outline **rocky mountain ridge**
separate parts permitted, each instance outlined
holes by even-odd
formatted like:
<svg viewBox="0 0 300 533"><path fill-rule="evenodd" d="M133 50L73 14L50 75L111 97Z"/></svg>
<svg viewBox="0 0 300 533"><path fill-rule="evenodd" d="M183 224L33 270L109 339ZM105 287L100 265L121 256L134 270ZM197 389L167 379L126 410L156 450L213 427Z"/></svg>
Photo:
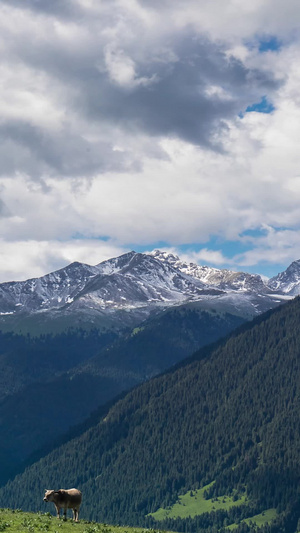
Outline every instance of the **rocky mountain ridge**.
<svg viewBox="0 0 300 533"><path fill-rule="evenodd" d="M28 280L23 282L7 282L0 285L0 304L2 313L18 313L24 307L31 311L40 311L61 308L79 300L87 305L96 305L102 308L139 306L145 303L156 302L180 301L199 296L206 288L205 284L182 273L167 262L163 263L149 255L132 252L107 261L93 267L82 263L75 262L66 267L42 277Z"/></svg>
<svg viewBox="0 0 300 533"><path fill-rule="evenodd" d="M34 316L36 321L45 323L52 319L67 324L71 323L92 324L97 326L114 327L134 326L152 314L173 306L190 303L206 308L215 308L236 313L248 318L275 306L283 301L300 293L300 261L296 261L284 272L266 282L258 275L208 267L182 261L175 255L157 250L147 254L132 251L92 266L83 263L75 262L66 267L42 277L19 282L8 282L0 284L0 327L8 328L20 327Z"/></svg>
<svg viewBox="0 0 300 533"><path fill-rule="evenodd" d="M237 272L226 269L221 269L205 266L201 266L195 263L188 263L180 260L178 256L157 250L154 250L150 255L163 262L167 262L184 273L193 277L210 286L216 287L220 290L226 291L230 290L243 291L252 291L264 293L271 293L272 289L265 283L260 275L256 274L251 274L243 272ZM278 287L274 287L274 291L278 289Z"/></svg>
<svg viewBox="0 0 300 533"><path fill-rule="evenodd" d="M300 294L300 260L292 262L290 266L284 271L275 276L268 281L268 286L273 290L278 290L291 296L296 296Z"/></svg>

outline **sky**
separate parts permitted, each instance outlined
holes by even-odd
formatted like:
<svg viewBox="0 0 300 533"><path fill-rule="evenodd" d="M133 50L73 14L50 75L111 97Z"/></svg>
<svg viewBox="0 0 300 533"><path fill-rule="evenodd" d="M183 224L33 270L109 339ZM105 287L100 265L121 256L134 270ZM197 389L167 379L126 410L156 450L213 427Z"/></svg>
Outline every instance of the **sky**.
<svg viewBox="0 0 300 533"><path fill-rule="evenodd" d="M158 248L175 253L185 260L204 265L258 273L271 277L300 257L300 31L299 0L183 0L2 0L0 8L0 282L40 276L78 260L93 265L131 250L145 252Z"/></svg>

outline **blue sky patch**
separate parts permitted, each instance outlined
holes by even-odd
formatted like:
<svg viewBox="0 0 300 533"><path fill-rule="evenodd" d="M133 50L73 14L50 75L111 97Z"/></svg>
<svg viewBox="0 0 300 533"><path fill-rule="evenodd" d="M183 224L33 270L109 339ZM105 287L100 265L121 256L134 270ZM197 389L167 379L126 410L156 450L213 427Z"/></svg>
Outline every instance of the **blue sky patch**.
<svg viewBox="0 0 300 533"><path fill-rule="evenodd" d="M244 253L253 249L254 244L252 240L263 236L266 232L265 228L244 231L241 236L241 240L229 241L225 241L217 236L212 237L207 243L191 243L179 245L169 243L161 241L146 245L129 245L128 248L141 253L156 249L167 250L171 247L175 247L180 258L185 253L200 252L203 248L212 251L220 251L224 257L230 260L221 264L217 264L211 261L203 260L198 261L199 264L222 269L226 268L230 270L241 271L256 274L262 274L268 277L272 277L282 271L287 267L286 263L270 263L267 259L258 261L256 265L242 265L234 264L233 259L239 256L241 258Z"/></svg>
<svg viewBox="0 0 300 533"><path fill-rule="evenodd" d="M72 240L92 240L99 241L108 242L112 239L108 236L104 235L100 235L96 236L83 234L79 232L74 232L72 236L71 235Z"/></svg>
<svg viewBox="0 0 300 533"><path fill-rule="evenodd" d="M270 36L268 37L260 40L259 43L259 49L258 47L259 52L263 53L269 51L276 51L280 49L281 47L281 42L274 36Z"/></svg>
<svg viewBox="0 0 300 533"><path fill-rule="evenodd" d="M251 112L268 113L266 114L271 113L275 109L274 105L270 102L268 100L266 96L263 96L260 102L255 103L251 105L246 108L246 112Z"/></svg>

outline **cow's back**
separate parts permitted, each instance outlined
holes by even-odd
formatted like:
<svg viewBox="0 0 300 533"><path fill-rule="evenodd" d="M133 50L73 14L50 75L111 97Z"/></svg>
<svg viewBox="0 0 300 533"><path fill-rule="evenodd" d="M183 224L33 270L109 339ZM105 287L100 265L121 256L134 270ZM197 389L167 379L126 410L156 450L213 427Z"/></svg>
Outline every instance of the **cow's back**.
<svg viewBox="0 0 300 533"><path fill-rule="evenodd" d="M82 493L77 489L73 488L71 489L61 489L58 491L60 496L59 497L59 502L62 506L66 506L70 508L74 506L75 507L80 506L82 499Z"/></svg>

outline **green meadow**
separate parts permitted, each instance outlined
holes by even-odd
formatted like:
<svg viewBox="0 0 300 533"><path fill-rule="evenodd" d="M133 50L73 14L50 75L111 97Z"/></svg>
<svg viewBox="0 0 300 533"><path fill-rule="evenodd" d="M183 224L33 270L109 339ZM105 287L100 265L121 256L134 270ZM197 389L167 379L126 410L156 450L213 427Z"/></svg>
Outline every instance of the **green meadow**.
<svg viewBox="0 0 300 533"><path fill-rule="evenodd" d="M190 491L179 497L177 502L172 506L166 509L160 508L156 512L149 514L157 521L161 521L168 518L171 519L182 518L194 518L195 516L220 510L228 510L232 507L236 506L240 506L247 503L247 496L244 495L237 499L234 499L225 495L210 499L205 499L204 494L207 489L209 489L212 484L210 484L199 490ZM242 522L254 527L261 527L273 521L276 517L276 509L268 509L261 513L241 521ZM235 530L238 526L238 524L232 524L226 527L229 530Z"/></svg>
<svg viewBox="0 0 300 533"><path fill-rule="evenodd" d="M210 484L198 490L190 491L179 497L177 502L172 506L166 509L159 508L156 512L150 514L155 520L160 521L169 518L184 518L191 517L191 518L204 513L220 510L227 510L234 506L240 506L246 502L246 496L242 496L238 499L234 500L230 497L225 495L217 498L205 499L204 492L212 485Z"/></svg>
<svg viewBox="0 0 300 533"><path fill-rule="evenodd" d="M276 509L269 509L265 511L248 519L242 520L242 523L246 523L248 525L254 524L255 526L260 527L261 527L270 523L275 519L277 515L276 513ZM228 525L227 529L232 530L236 529L238 526L237 524L233 524L229 526Z"/></svg>
<svg viewBox="0 0 300 533"><path fill-rule="evenodd" d="M145 530L138 528L134 528L114 526L81 520L77 524L69 517L65 522L61 517L60 521L49 513L44 514L40 513L30 513L17 510L0 509L0 532L5 531L8 533L28 532L33 533L45 532L52 533L148 533L149 530ZM150 533L156 533L153 529Z"/></svg>
<svg viewBox="0 0 300 533"><path fill-rule="evenodd" d="M162 533L158 530L127 527L114 526L81 520L76 524L70 517L65 521L57 518L49 513L31 513L18 510L0 509L0 532L5 531L9 533L27 532L34 533L42 532L57 533L154 533ZM241 505L245 500L245 498L233 502L229 497L220 498L216 501L210 500L204 500L203 495L205 488L198 491L193 491L194 497L189 493L180 497L181 503L175 504L170 510L160 510L152 514L158 520L157 515L162 516L161 521L165 516L172 517L179 517L176 513L176 507L181 506L180 511L184 510L181 516L186 517L188 512L190 516L219 509L227 509L233 505ZM276 509L269 509L262 513L242 521L250 526L261 527L271 522L276 518ZM236 524L228 525L226 529L234 531L239 525ZM163 515L162 511L168 512L168 515ZM202 505L198 504L202 501Z"/></svg>

